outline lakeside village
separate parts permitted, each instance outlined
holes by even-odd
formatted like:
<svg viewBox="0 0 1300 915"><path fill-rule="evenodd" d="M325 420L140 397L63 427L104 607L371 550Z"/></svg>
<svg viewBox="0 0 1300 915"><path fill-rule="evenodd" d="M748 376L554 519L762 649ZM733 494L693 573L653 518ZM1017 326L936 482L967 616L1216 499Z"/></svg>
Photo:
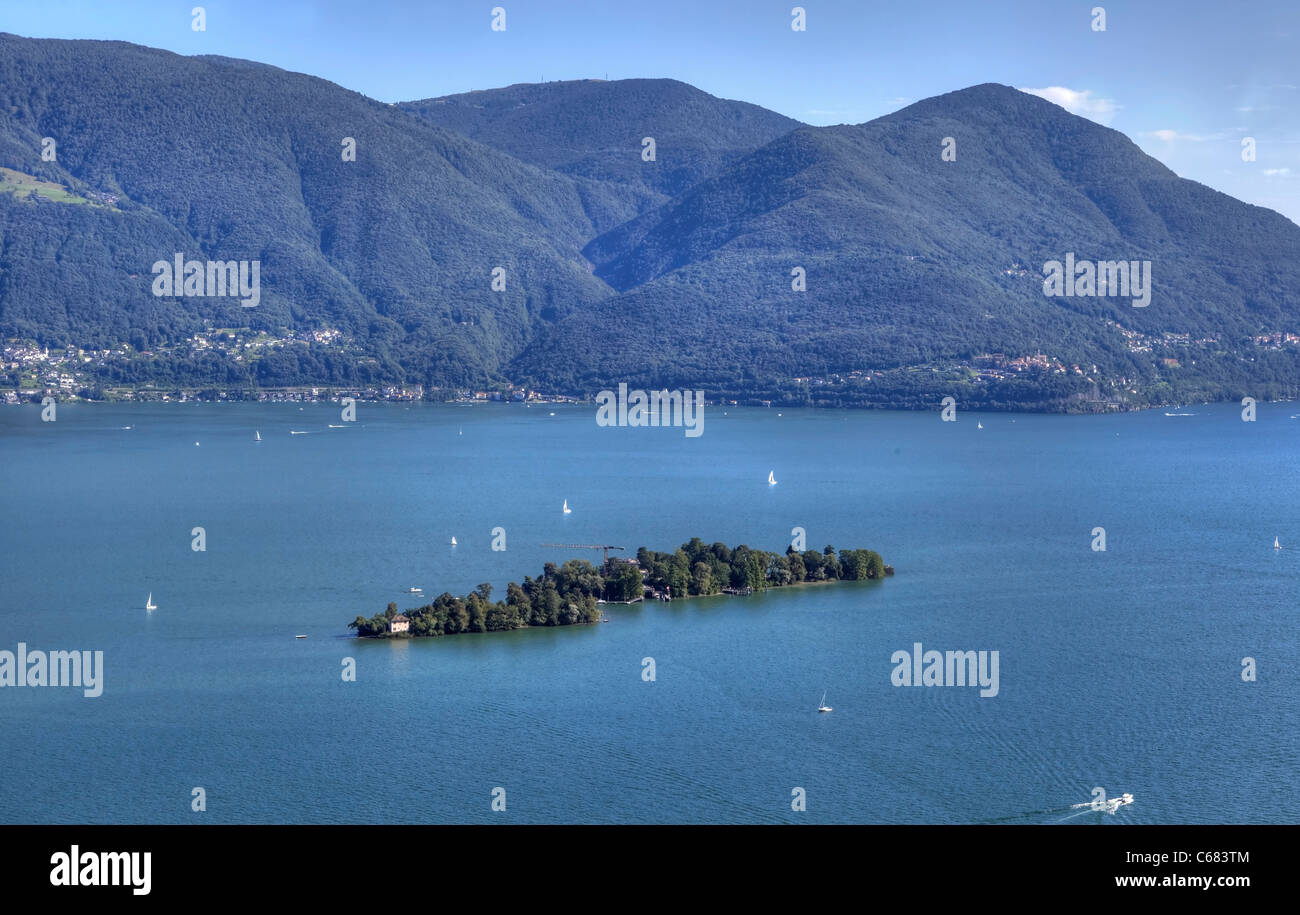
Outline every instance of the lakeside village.
<svg viewBox="0 0 1300 915"><path fill-rule="evenodd" d="M638 548L635 558L609 556L609 550L623 551L621 546L592 544L552 545L603 551L604 560L599 568L587 560L571 559L559 566L548 561L538 579L526 576L522 584L508 583L505 600L491 601L492 585L484 582L463 598L444 593L422 606L399 613L396 602L389 602L386 611L369 618L358 615L347 627L366 638L405 638L609 622L599 604L632 604L650 600L668 601L717 595L747 595L776 588L842 581L879 581L895 574L878 553L867 549L838 550L828 544L821 552L811 549L799 551L792 544L783 554L757 550L742 544L732 549L722 542L707 544L696 536L670 553ZM409 588L407 594L422 595L422 588Z"/></svg>
<svg viewBox="0 0 1300 915"><path fill-rule="evenodd" d="M77 347L57 348L42 347L31 341L7 339L0 348L0 400L7 404L39 403L49 395L62 402L87 401L135 402L338 402L343 396L371 402L386 401L579 403L587 399L545 393L507 384L486 390L427 387L420 385L371 384L367 385L324 384L227 389L216 386L184 387L161 384L116 384L103 379L124 375L132 364L161 360L218 360L248 367L264 357L295 347L327 347L347 353L350 349L336 329L289 332L274 335L242 329L209 329L179 344L142 349L124 342L111 349L89 350ZM356 353L358 363L376 363L376 359Z"/></svg>
<svg viewBox="0 0 1300 915"><path fill-rule="evenodd" d="M586 403L592 398L502 383L487 389L442 388L411 384L308 384L295 386L185 387L166 384L115 382L109 379L150 376L140 366L157 362L239 367L241 374L256 378L258 361L300 347L354 358L358 367L378 362L349 343L337 329L282 331L277 335L243 328L210 328L178 343L149 348L140 340L106 349L46 348L30 340L8 339L0 343L0 400L7 404L39 403L47 396L61 401L189 402L196 401L318 402L350 397L363 401ZM908 374L944 372L978 385L994 385L1019 379L1076 376L1096 383L1104 381L1097 367L1068 364L1045 353L1017 355L988 353L941 365L906 367L884 371L866 369L789 379L791 384L815 396L817 391L885 386ZM1192 339L1188 333L1143 334L1107 321L1122 337L1128 353L1145 355L1163 369L1178 369L1190 353L1219 348L1219 338ZM1272 332L1253 336L1249 342L1259 350L1300 349L1300 334ZM709 404L773 405L761 396L731 399L724 396ZM1124 377L1109 380L1136 395L1137 380ZM1103 405L1116 410L1123 405L1114 401Z"/></svg>

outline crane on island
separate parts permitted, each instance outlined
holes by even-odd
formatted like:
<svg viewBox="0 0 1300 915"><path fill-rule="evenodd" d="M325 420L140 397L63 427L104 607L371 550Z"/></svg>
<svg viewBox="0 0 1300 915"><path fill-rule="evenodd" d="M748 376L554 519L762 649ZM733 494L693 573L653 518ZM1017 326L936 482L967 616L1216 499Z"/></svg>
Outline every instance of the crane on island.
<svg viewBox="0 0 1300 915"><path fill-rule="evenodd" d="M545 543L541 546L574 549L588 549L601 550L603 554L603 567L608 565L608 551L612 549L622 551L626 548L622 546L608 545L578 544Z"/></svg>

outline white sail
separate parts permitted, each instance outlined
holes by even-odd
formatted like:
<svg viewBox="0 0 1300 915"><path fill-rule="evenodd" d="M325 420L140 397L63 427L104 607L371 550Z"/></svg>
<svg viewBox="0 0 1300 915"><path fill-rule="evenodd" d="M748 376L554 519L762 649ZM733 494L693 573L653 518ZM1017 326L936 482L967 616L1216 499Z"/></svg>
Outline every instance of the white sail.
<svg viewBox="0 0 1300 915"><path fill-rule="evenodd" d="M565 499L563 506L563 513L567 514L571 513L571 509L567 505L567 499Z"/></svg>
<svg viewBox="0 0 1300 915"><path fill-rule="evenodd" d="M770 471L768 478L768 485L776 485L777 482L774 477L774 471Z"/></svg>
<svg viewBox="0 0 1300 915"><path fill-rule="evenodd" d="M1274 550L1281 550L1280 543L1278 537L1275 537L1274 546Z"/></svg>
<svg viewBox="0 0 1300 915"><path fill-rule="evenodd" d="M255 441L259 442L262 441L260 434L260 430L259 430L255 432Z"/></svg>
<svg viewBox="0 0 1300 915"><path fill-rule="evenodd" d="M458 545L456 539L453 535L451 538L451 545L454 546Z"/></svg>
<svg viewBox="0 0 1300 915"><path fill-rule="evenodd" d="M150 591L147 598L146 607L147 610L152 610L157 609L156 605L152 601L152 594Z"/></svg>

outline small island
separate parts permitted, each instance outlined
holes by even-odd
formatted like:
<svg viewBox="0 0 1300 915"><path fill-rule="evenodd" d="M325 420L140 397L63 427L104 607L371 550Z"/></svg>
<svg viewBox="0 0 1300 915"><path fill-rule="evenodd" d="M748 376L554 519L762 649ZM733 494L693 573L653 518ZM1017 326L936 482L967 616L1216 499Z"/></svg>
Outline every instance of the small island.
<svg viewBox="0 0 1300 915"><path fill-rule="evenodd" d="M569 560L560 566L547 562L540 578L525 577L522 585L510 582L505 601L491 601L492 585L484 582L463 598L444 593L429 604L399 613L396 603L389 603L386 611L369 618L358 615L348 627L364 638L401 638L593 623L603 620L599 603L635 603L646 599L667 600L722 594L744 595L773 588L845 580L876 580L895 574L876 551L862 549L837 551L829 544L823 551L787 549L785 554L757 550L741 544L733 549L718 541L709 546L696 537L673 552L657 552L641 546L634 559L611 557L599 569L587 560Z"/></svg>

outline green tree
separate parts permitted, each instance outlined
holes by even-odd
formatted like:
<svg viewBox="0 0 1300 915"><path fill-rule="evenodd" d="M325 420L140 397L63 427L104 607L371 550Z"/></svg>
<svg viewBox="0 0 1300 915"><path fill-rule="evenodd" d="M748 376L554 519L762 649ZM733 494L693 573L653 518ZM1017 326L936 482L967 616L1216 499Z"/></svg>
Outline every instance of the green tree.
<svg viewBox="0 0 1300 915"><path fill-rule="evenodd" d="M828 580L834 580L839 578L841 572L835 550L833 546L827 545L823 552L823 561L824 577Z"/></svg>
<svg viewBox="0 0 1300 915"><path fill-rule="evenodd" d="M522 587L512 581L507 587L506 613L505 620L512 623L510 629L522 625L528 625L532 613L531 601Z"/></svg>
<svg viewBox="0 0 1300 915"><path fill-rule="evenodd" d="M534 601L533 608L533 617L539 621L535 625L553 626L558 624L561 613L561 598L555 586L553 579L546 579L542 584L538 600Z"/></svg>
<svg viewBox="0 0 1300 915"><path fill-rule="evenodd" d="M715 593L711 567L705 561L696 561L693 566L690 586L692 593L700 595L707 595Z"/></svg>
<svg viewBox="0 0 1300 915"><path fill-rule="evenodd" d="M777 586L789 585L793 580L790 562L787 556L772 555L767 568L766 577L767 581Z"/></svg>
<svg viewBox="0 0 1300 915"><path fill-rule="evenodd" d="M687 597L690 592L690 570L689 559L684 550L678 549L668 561L667 583L674 597Z"/></svg>
<svg viewBox="0 0 1300 915"><path fill-rule="evenodd" d="M638 567L629 563L620 563L615 575L608 583L610 600L633 601L643 597L644 587Z"/></svg>
<svg viewBox="0 0 1300 915"><path fill-rule="evenodd" d="M587 560L569 560L560 568L555 576L556 587L561 595L567 598L582 595L602 596L604 589L604 582L598 570Z"/></svg>
<svg viewBox="0 0 1300 915"><path fill-rule="evenodd" d="M466 598L465 604L467 616L466 632L481 632L486 631L486 623L488 611L491 605L483 599L477 589Z"/></svg>

